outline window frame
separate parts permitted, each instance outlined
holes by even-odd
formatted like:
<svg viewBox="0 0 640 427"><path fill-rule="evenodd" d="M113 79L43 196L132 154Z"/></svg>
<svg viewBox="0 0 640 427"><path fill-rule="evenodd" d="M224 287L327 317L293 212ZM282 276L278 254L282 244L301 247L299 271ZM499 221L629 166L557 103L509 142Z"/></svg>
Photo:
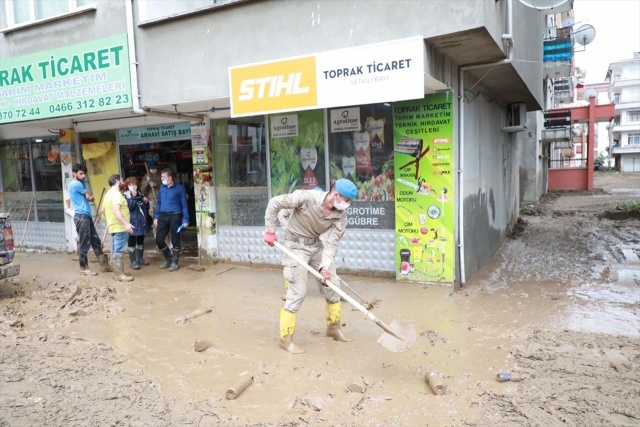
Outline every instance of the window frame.
<svg viewBox="0 0 640 427"><path fill-rule="evenodd" d="M629 110L631 111L627 111L627 121L628 123L632 123L639 122L640 120L640 110Z"/></svg>
<svg viewBox="0 0 640 427"><path fill-rule="evenodd" d="M630 133L629 135L628 133L627 145L632 146L640 145L640 133ZM635 141L633 142L632 143L632 138Z"/></svg>
<svg viewBox="0 0 640 427"><path fill-rule="evenodd" d="M254 0L212 0L211 4L192 9L187 9L183 11L173 13L169 15L164 15L151 18L146 15L146 9L143 10L140 2L138 2L138 7L139 21L137 24L138 27L144 27L166 22L168 21L182 19L197 14L216 10L234 6L243 3ZM215 3L218 1L223 1L220 3Z"/></svg>
<svg viewBox="0 0 640 427"><path fill-rule="evenodd" d="M39 19L35 19L36 7L36 2L45 0L5 0L4 5L5 9L4 12L7 22L5 28L0 28L0 33L4 34L21 29L30 27L84 13L95 11L97 8L95 1L89 4L78 6L78 0L67 0L69 7L69 11ZM30 20L16 24L14 16L14 3L17 2L23 3L28 2L29 6L29 12Z"/></svg>

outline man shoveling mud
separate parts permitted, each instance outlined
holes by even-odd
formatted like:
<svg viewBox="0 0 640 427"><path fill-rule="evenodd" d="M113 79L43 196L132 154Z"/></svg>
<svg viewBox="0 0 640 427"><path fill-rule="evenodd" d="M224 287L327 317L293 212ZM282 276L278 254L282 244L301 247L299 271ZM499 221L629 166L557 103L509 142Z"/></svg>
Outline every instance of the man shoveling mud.
<svg viewBox="0 0 640 427"><path fill-rule="evenodd" d="M265 214L265 226L264 241L271 246L277 241L275 224L281 209L293 209L285 230L285 247L290 250L316 270L320 271L325 280L331 280L331 276L337 276L333 263L339 243L344 234L347 223L346 209L357 194L357 189L354 183L346 179L340 179L332 185L329 192L298 190L292 193L273 197L268 204ZM289 282L285 305L280 314L280 347L294 354L305 352L291 340L295 330L296 315L306 295L306 286L307 272L291 257L284 255L282 260L284 278ZM327 330L326 335L340 341L346 342L351 341L343 335L340 325L340 296L328 287L318 284L327 302L326 311ZM327 231L327 241L323 244L319 236Z"/></svg>

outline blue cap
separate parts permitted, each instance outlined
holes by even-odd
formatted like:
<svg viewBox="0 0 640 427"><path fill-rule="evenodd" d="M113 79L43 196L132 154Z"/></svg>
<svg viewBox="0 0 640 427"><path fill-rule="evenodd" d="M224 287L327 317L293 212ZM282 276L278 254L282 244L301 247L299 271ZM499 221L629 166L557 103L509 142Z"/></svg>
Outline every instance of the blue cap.
<svg viewBox="0 0 640 427"><path fill-rule="evenodd" d="M154 167L153 166L157 165L157 161L155 160L151 160L148 162L148 166L150 167Z"/></svg>
<svg viewBox="0 0 640 427"><path fill-rule="evenodd" d="M357 195L357 189L355 185L352 181L343 178L336 181L335 183L335 187L339 194L344 197L350 199L354 199Z"/></svg>

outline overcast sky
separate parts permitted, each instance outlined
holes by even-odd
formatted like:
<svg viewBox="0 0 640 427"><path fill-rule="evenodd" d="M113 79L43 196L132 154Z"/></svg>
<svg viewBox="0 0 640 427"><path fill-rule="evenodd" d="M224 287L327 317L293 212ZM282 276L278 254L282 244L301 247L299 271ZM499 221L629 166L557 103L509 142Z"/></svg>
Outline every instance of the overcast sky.
<svg viewBox="0 0 640 427"><path fill-rule="evenodd" d="M604 82L609 64L616 61L633 58L633 52L640 52L640 0L574 0L574 15L575 19L574 32L585 22L595 27L596 35L594 41L586 46L585 52L575 52L575 64L582 70L587 70L585 82L590 83ZM581 50L581 46L577 46L575 50Z"/></svg>

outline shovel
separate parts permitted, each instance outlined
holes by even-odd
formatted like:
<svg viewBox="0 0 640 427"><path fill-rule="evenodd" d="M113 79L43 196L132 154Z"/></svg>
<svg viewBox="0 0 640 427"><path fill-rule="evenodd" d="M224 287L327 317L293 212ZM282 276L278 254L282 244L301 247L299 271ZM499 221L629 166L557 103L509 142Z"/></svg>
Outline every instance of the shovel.
<svg viewBox="0 0 640 427"><path fill-rule="evenodd" d="M416 336L415 331L411 325L403 324L398 320L394 320L395 324L403 329L404 334L397 331L379 319L373 314L334 284L329 280L323 282L348 302L374 322L387 333L380 337L378 342L386 348L394 352L400 352L408 350L415 344ZM323 276L291 251L276 241L273 245L297 262L319 280L323 280Z"/></svg>
<svg viewBox="0 0 640 427"><path fill-rule="evenodd" d="M344 286L358 298L363 306L368 310L372 310L375 306L375 304L380 301L375 299L372 303L366 300L362 297L352 288L342 279L339 276L338 279L343 286Z"/></svg>
<svg viewBox="0 0 640 427"><path fill-rule="evenodd" d="M202 255L201 254L201 249L203 236L202 235L202 229L204 225L203 222L202 209L200 212L200 224L198 228L199 235L198 254L198 263L196 264L191 264L188 268L192 270L201 272L205 270L203 266L201 264Z"/></svg>

